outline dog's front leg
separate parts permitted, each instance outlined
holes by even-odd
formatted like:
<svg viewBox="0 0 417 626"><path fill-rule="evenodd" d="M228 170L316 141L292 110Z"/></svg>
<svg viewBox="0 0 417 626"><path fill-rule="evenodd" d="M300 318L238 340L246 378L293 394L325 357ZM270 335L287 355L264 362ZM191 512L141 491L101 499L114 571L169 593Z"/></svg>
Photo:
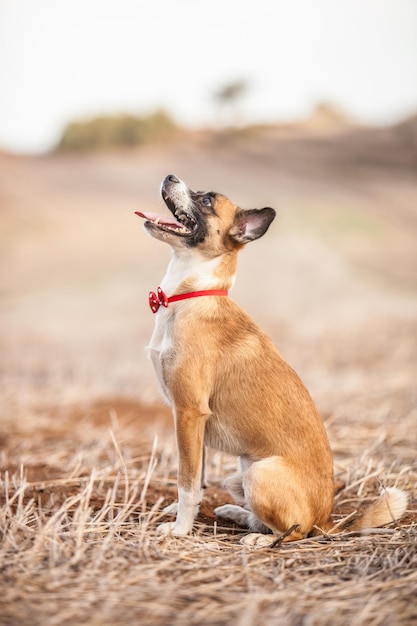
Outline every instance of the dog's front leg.
<svg viewBox="0 0 417 626"><path fill-rule="evenodd" d="M158 532L163 534L186 535L192 530L193 522L198 512L202 497L203 448L204 432L207 416L188 410L176 411L176 431L179 460L178 481L178 508L175 522L162 523L158 528Z"/></svg>
<svg viewBox="0 0 417 626"><path fill-rule="evenodd" d="M206 447L207 446L203 445L202 459L201 480L201 488L203 489L207 488L208 485L206 475L206 456L207 452Z"/></svg>

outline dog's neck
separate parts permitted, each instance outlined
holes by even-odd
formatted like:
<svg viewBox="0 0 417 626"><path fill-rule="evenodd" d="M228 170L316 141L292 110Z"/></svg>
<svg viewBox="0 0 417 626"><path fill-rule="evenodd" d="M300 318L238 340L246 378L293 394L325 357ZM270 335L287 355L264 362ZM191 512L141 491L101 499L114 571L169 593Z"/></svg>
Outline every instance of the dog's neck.
<svg viewBox="0 0 417 626"><path fill-rule="evenodd" d="M188 253L183 251L179 254L175 249L166 273L160 285L164 292L169 296L176 294L202 290L221 289L230 289L233 285L235 280L237 267L237 254L235 251L229 252L214 258L208 259L194 251Z"/></svg>

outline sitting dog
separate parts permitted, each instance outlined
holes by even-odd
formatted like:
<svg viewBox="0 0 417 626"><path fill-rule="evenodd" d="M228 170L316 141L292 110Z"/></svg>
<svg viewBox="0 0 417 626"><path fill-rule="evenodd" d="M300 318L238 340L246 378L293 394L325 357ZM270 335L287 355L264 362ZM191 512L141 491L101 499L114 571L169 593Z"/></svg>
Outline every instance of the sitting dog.
<svg viewBox="0 0 417 626"><path fill-rule="evenodd" d="M332 456L328 439L321 417L302 381L281 356L269 338L227 294L236 277L238 252L248 243L264 235L275 217L273 208L243 210L219 193L193 191L176 176L168 175L162 183L161 194L171 216L137 212L145 221L145 229L153 237L170 245L173 253L168 269L157 291L149 294L150 305L155 317L155 327L148 350L164 396L173 409L179 459L178 480L178 504L166 508L167 512L176 513L176 520L159 526L159 532L183 535L190 533L201 502L204 485L204 449L208 446L239 457L241 471L225 483L237 504L220 506L214 511L219 517L228 518L258 533L274 533L286 541L297 540L312 534L331 531L333 525L330 519L333 503L334 489ZM349 524L349 531L387 524L403 514L407 503L407 494L395 488L386 490L368 510Z"/></svg>

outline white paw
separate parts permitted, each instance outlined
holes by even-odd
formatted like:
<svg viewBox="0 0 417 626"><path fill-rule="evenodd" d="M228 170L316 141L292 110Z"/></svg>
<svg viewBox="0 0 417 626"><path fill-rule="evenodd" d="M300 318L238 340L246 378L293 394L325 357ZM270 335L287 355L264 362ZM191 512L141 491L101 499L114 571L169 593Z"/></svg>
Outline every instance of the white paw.
<svg viewBox="0 0 417 626"><path fill-rule="evenodd" d="M163 508L163 512L167 514L169 514L176 515L178 511L178 502L174 502L170 504Z"/></svg>
<svg viewBox="0 0 417 626"><path fill-rule="evenodd" d="M257 548L269 547L274 539L273 535L255 533L251 533L241 538L240 543L248 547Z"/></svg>
<svg viewBox="0 0 417 626"><path fill-rule="evenodd" d="M222 505L214 509L214 512L217 516L225 518L230 518L229 516L233 514L233 509L237 506L233 505L225 504L227 505Z"/></svg>
<svg viewBox="0 0 417 626"><path fill-rule="evenodd" d="M218 507L214 509L214 513L219 517L229 519L235 522L240 525L244 526L248 526L250 512L237 505L227 504Z"/></svg>
<svg viewBox="0 0 417 626"><path fill-rule="evenodd" d="M181 537L185 535L189 535L192 529L185 526L186 525L180 525L177 520L176 522L165 522L164 524L160 524L155 531L160 535L171 535L175 537Z"/></svg>
<svg viewBox="0 0 417 626"><path fill-rule="evenodd" d="M178 526L176 522L168 522L160 524L157 528L157 533L160 535L165 535L182 536L187 535L189 531L187 529L183 529Z"/></svg>

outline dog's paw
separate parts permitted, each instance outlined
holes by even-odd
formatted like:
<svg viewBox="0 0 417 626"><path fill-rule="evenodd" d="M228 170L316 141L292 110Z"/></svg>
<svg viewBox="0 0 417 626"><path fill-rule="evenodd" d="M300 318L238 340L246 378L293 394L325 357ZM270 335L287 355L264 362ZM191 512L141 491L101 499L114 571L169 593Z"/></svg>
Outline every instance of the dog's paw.
<svg viewBox="0 0 417 626"><path fill-rule="evenodd" d="M163 508L163 512L167 514L176 515L178 511L178 502L174 502L170 504Z"/></svg>
<svg viewBox="0 0 417 626"><path fill-rule="evenodd" d="M272 541L271 539L271 535L262 534L258 533L251 533L241 538L240 543L245 546L253 548L262 548L271 546Z"/></svg>
<svg viewBox="0 0 417 626"><path fill-rule="evenodd" d="M160 535L168 535L173 534L173 531L175 526L175 522L168 522L158 525L157 529L157 533Z"/></svg>
<svg viewBox="0 0 417 626"><path fill-rule="evenodd" d="M227 504L218 507L214 509L214 513L219 517L231 520L242 526L248 526L250 516L250 512L243 508L239 506L231 504Z"/></svg>
<svg viewBox="0 0 417 626"><path fill-rule="evenodd" d="M168 522L160 524L157 528L157 534L162 535L183 536L188 534L188 530L182 529L178 526L176 522Z"/></svg>

